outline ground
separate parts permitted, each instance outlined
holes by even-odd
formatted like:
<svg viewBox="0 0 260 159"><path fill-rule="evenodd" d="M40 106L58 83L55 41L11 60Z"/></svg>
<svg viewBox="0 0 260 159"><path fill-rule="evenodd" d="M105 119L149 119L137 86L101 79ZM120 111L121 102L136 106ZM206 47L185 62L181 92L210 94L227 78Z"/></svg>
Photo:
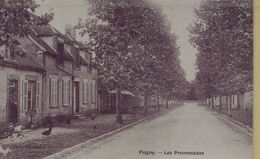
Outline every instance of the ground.
<svg viewBox="0 0 260 159"><path fill-rule="evenodd" d="M252 138L242 132L219 119L213 111L204 106L201 106L197 103L193 102L189 102L178 108L173 110L165 115L150 121L144 122L131 128L92 145L80 151L75 153L68 157L72 159L84 159L88 158L103 159L103 158L110 159L143 159L152 158L156 159L160 158L185 159L252 159ZM175 154L175 151L182 152L203 152L205 155L187 155Z"/></svg>
<svg viewBox="0 0 260 159"><path fill-rule="evenodd" d="M42 158L47 156L58 152L64 149L78 144L111 131L119 128L145 117L153 114L157 112L157 109L154 107L150 107L148 113L149 114L143 114L144 110L140 108L134 110L132 114L124 114L123 116L124 124L119 124L115 122L116 114L101 114L96 117L94 121L89 118L83 119L76 119L72 121L72 124L59 123L55 124L50 136L44 136L40 134L48 128L41 128L34 130L26 130L22 132L23 136L16 138L1 139L0 142L4 149L9 148L12 150L7 156L8 159L35 159ZM161 107L162 111L166 110L166 107ZM1 154L0 158L1 159Z"/></svg>

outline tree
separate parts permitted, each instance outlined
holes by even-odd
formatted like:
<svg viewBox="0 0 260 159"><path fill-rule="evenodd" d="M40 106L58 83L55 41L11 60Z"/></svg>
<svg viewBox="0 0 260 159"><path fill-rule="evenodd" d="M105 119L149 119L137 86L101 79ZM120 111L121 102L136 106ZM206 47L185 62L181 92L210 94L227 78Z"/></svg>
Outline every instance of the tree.
<svg viewBox="0 0 260 159"><path fill-rule="evenodd" d="M89 0L91 5L89 12L90 17L87 21L85 28L82 33L82 35L88 34L90 40L87 44L96 55L96 60L99 73L99 78L103 84L107 85L108 89L118 89L118 98L122 89L134 90L134 92L145 96L145 112L147 112L147 98L156 92L153 90L163 90L166 86L164 80L168 78L172 70L176 70L175 64L179 64L178 57L178 48L176 44L176 36L170 33L170 28L165 17L162 13L162 11L146 1L140 0L126 0L122 1L116 0L98 0L100 1ZM117 118L119 122L121 120L120 105L120 101L117 101Z"/></svg>
<svg viewBox="0 0 260 159"><path fill-rule="evenodd" d="M135 54L131 51L134 46L132 45L134 41L140 37L140 29L144 29L139 25L142 25L141 19L139 17L142 13L142 6L146 4L141 1L135 1L127 0L123 1L113 0L102 0L98 1L90 1L91 6L89 13L91 18L87 20L86 28L83 32L83 34L86 33L90 36L91 40L87 45L91 46L96 55L96 60L98 68L99 74L99 78L108 88L117 90L117 121L122 123L122 118L120 110L120 93L122 89L127 89L131 81L131 75L133 74L132 65L134 65L133 57L134 58Z"/></svg>
<svg viewBox="0 0 260 159"><path fill-rule="evenodd" d="M190 41L198 50L197 60L198 72L196 76L197 83L204 89L204 98L206 98L217 95L228 95L237 92L241 92L252 89L252 75L253 65L252 61L253 49L253 32L252 28L253 23L252 14L252 0L240 0L236 1L232 0L207 0L202 3L199 9L194 10L197 16L197 21L189 28L190 34Z"/></svg>
<svg viewBox="0 0 260 159"><path fill-rule="evenodd" d="M28 26L37 25L44 25L49 23L53 18L53 13L47 13L41 16L36 16L33 14L35 11L39 6L34 0L0 0L0 22L1 20L0 29L0 45L4 44L9 45L10 39L10 37L23 37L27 35L28 35L28 29L27 31Z"/></svg>

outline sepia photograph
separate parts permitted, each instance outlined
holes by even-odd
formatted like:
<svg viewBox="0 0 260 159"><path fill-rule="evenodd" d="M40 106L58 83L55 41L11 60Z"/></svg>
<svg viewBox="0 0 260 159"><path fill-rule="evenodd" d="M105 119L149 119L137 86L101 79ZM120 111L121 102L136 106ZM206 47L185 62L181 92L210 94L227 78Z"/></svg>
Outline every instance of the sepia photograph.
<svg viewBox="0 0 260 159"><path fill-rule="evenodd" d="M254 38L253 34L254 22L253 16L255 2L251 0L0 0L0 159L253 159L253 98L254 94L253 69Z"/></svg>

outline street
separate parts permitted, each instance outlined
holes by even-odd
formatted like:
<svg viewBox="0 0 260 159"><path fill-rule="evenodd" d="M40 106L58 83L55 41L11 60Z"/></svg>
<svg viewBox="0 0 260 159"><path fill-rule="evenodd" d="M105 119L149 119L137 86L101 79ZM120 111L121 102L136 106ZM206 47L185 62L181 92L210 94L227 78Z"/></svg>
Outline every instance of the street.
<svg viewBox="0 0 260 159"><path fill-rule="evenodd" d="M156 158L191 159L252 159L252 141L250 137L237 130L231 128L222 121L212 114L212 112L205 107L201 106L194 102L186 103L185 104L158 118L144 122L131 128L121 132L82 150L69 157L76 159L119 159Z"/></svg>

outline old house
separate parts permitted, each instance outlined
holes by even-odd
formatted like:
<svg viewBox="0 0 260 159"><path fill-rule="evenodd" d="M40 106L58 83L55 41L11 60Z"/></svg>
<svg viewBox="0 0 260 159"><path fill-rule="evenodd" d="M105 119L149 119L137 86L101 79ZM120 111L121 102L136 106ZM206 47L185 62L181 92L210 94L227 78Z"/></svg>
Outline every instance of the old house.
<svg viewBox="0 0 260 159"><path fill-rule="evenodd" d="M88 52L87 48L80 42L76 41L75 32L76 31L72 28L66 28L65 33L66 31L66 35L70 40L71 44L70 46L70 50L72 53L75 59L73 70L75 71L73 73L74 77L73 84L74 100L75 98L73 105L74 105L73 112L78 113L86 113L99 110L100 109L99 107L97 93L97 70L92 64L92 56L90 52Z"/></svg>
<svg viewBox="0 0 260 159"><path fill-rule="evenodd" d="M68 115L72 113L73 93L72 89L73 71L73 61L74 59L70 52L66 48L69 43L66 38L55 29L49 25L47 26L35 27L31 27L30 38L31 41L40 48L40 52L38 56L38 60L42 65L46 71L44 75L43 82L44 87L43 92L43 100L44 98L43 107L43 116L51 116Z"/></svg>
<svg viewBox="0 0 260 159"><path fill-rule="evenodd" d="M45 70L42 64L38 62L35 52L31 52L23 48L17 41L18 40L13 40L9 46L2 44L0 46L0 85L0 97L1 101L0 106L0 125L2 126L10 123L17 124L21 124L25 125L31 123L36 120L40 119L42 112L42 100L43 79L45 72Z"/></svg>

